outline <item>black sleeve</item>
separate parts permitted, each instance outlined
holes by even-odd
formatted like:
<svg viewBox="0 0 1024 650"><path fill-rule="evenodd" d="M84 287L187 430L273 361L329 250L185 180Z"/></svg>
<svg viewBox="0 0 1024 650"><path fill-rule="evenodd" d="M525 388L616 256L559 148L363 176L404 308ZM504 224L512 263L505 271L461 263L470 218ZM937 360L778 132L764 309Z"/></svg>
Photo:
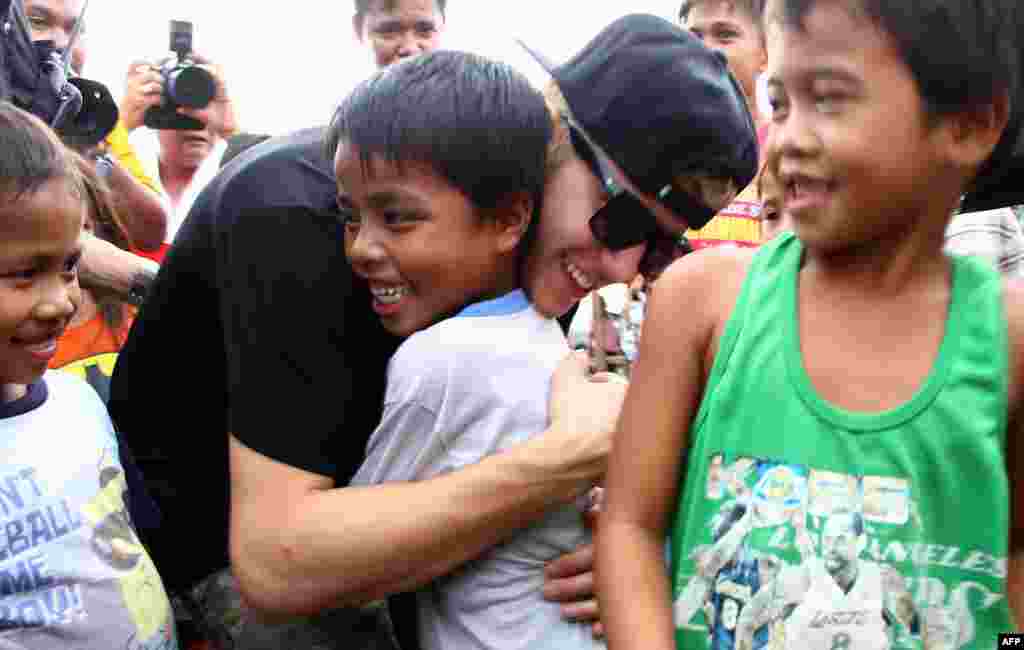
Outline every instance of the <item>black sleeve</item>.
<svg viewBox="0 0 1024 650"><path fill-rule="evenodd" d="M167 256L119 354L110 385L109 411L122 440L137 464L146 487L161 515L158 529L140 520L139 532L169 590L178 591L227 565L228 484L226 421L225 360L213 273L209 197L201 195Z"/></svg>
<svg viewBox="0 0 1024 650"><path fill-rule="evenodd" d="M358 367L359 333L346 331L345 311L352 299L352 277L343 254L342 229L333 216L304 208L269 209L241 212L219 248L218 271L221 290L220 308L228 362L228 430L243 444L278 461L314 473L332 477L339 476L338 458L361 462L367 434L360 436L357 414L368 406L359 403L354 385ZM359 306L369 312L369 304ZM379 405L372 405L379 416Z"/></svg>
<svg viewBox="0 0 1024 650"><path fill-rule="evenodd" d="M564 334L568 335L572 321L579 308L579 304L577 301L570 309L567 313L557 319Z"/></svg>

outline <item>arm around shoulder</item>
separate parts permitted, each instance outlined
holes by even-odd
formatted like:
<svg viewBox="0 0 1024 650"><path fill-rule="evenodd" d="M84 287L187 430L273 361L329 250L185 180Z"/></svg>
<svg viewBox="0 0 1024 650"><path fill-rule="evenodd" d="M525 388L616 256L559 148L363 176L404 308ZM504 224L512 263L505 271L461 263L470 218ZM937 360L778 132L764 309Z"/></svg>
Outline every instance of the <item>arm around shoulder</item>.
<svg viewBox="0 0 1024 650"><path fill-rule="evenodd" d="M580 495L604 467L605 446L600 435L550 429L546 434L460 470L424 481L336 487L332 478L307 472L269 458L230 437L231 496L231 560L248 604L263 611L291 614L310 614L341 605L362 603L418 587L458 567L542 516L545 512ZM595 384L595 394L615 390L614 384Z"/></svg>

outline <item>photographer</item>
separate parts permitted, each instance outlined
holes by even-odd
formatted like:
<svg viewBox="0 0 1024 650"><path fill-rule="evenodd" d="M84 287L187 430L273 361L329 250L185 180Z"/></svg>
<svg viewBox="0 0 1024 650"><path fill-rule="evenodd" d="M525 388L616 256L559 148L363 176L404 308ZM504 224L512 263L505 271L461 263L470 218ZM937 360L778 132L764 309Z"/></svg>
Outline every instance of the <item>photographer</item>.
<svg viewBox="0 0 1024 650"><path fill-rule="evenodd" d="M189 61L210 74L216 86L215 96L205 108L177 107L177 113L202 122L203 128L196 130L138 128L144 125L146 111L165 102L165 85L161 70L166 61L156 64L144 61L132 62L126 76L126 88L120 109L123 123L139 153L145 170L156 180L170 218L164 243L170 243L199 193L218 171L220 160L226 148L226 139L239 131L234 103L230 97L222 68L201 54L189 53Z"/></svg>
<svg viewBox="0 0 1024 650"><path fill-rule="evenodd" d="M110 153L97 168L110 187L116 209L123 217L125 227L133 246L141 251L156 250L165 238L168 214L160 200L158 189L145 175L128 143L119 139L119 131L116 127L98 153ZM71 60L72 71L77 75L81 75L88 57L88 46L85 25L78 25L84 0L24 0L24 11L33 41L52 41L57 49L62 51L68 47L77 28L79 33L77 39L72 47ZM82 147L74 146L82 153Z"/></svg>

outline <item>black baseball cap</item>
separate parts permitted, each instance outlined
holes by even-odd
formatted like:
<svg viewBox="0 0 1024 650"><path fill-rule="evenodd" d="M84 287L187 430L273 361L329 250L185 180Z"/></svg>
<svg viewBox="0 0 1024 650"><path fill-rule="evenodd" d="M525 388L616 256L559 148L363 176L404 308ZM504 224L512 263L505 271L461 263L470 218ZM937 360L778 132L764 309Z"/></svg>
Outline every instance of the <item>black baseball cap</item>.
<svg viewBox="0 0 1024 650"><path fill-rule="evenodd" d="M631 14L612 22L567 63L556 65L521 41L521 45L550 73L569 106L571 123L617 164L640 191L652 195L695 228L700 228L723 208L720 187L708 180L728 181L733 187L729 200L757 176L758 148L755 126L741 88L730 73L725 56L706 47L697 37L661 18L645 14Z"/></svg>

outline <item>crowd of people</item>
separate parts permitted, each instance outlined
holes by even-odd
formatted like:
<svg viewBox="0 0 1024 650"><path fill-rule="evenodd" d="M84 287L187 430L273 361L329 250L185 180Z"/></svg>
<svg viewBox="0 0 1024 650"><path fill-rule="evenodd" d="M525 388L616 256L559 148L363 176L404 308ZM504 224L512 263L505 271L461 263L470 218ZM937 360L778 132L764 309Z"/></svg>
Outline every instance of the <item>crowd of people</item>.
<svg viewBox="0 0 1024 650"><path fill-rule="evenodd" d="M1024 16L1012 0L889 3L870 0L683 0L676 21L633 13L611 22L565 63L521 43L551 77L541 90L508 64L445 48L446 0L355 0L351 30L379 67L318 124L275 138L245 131L225 70L200 54L188 55L216 89L206 106L176 108L195 128L149 128L146 113L168 103L161 61L131 61L116 122L93 140L69 134L36 103L0 85L0 145L0 648L88 648L460 650L682 648L725 649L989 648L1024 615L1023 497L1015 476L1024 362L1024 213L1009 199L973 210L973 195L1007 179L1024 119L1019 33ZM4 0L0 17L67 57L70 78L86 76L89 46L80 24L84 0Z"/></svg>

